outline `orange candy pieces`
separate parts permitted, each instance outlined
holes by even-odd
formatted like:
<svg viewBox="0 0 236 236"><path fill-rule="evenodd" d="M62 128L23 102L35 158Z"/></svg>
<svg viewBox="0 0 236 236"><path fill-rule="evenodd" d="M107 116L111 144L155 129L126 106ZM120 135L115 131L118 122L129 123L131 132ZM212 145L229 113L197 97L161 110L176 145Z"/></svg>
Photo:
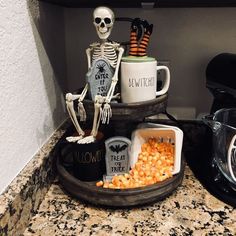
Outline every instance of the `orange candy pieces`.
<svg viewBox="0 0 236 236"><path fill-rule="evenodd" d="M149 138L147 142L144 143L141 147L141 151L138 156L138 159L134 167L130 170L129 174L119 175L113 177L111 183L107 182L103 183L101 180L95 184L99 187L102 186L105 188L122 189L142 187L160 182L168 178L172 177L172 173L174 162L174 145L170 143L164 142L159 142L153 138Z"/></svg>

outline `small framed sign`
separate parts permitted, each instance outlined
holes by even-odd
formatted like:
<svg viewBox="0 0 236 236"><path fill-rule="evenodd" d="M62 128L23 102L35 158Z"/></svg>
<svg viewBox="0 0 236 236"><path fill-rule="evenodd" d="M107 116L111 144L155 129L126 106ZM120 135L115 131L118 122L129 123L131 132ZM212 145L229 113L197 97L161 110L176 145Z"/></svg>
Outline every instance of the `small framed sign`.
<svg viewBox="0 0 236 236"><path fill-rule="evenodd" d="M127 173L129 172L130 165L129 164L129 152L131 144L131 142L128 138L119 136L118 136L107 139L105 142L106 154L105 160L106 158L106 172L107 176L111 176L116 175Z"/></svg>

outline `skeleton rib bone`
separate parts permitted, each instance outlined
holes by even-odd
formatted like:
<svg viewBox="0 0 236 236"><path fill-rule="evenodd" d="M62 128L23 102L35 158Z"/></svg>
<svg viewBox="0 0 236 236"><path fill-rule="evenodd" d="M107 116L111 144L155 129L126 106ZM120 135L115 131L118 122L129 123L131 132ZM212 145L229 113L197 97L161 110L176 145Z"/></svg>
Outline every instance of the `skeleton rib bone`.
<svg viewBox="0 0 236 236"><path fill-rule="evenodd" d="M93 61L97 59L98 58L103 57L107 59L113 68L115 68L117 64L116 44L109 43L105 42L102 46L98 44L93 47L93 52L92 59Z"/></svg>

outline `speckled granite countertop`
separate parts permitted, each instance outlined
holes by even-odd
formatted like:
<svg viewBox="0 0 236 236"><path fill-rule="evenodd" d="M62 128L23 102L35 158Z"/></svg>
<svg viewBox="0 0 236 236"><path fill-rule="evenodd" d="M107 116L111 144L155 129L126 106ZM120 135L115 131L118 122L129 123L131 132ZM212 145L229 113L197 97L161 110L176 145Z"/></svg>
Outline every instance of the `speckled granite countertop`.
<svg viewBox="0 0 236 236"><path fill-rule="evenodd" d="M99 235L103 236L108 235L200 235L236 235L236 210L220 201L208 193L194 176L190 169L186 167L184 180L182 184L171 196L160 202L138 208L124 209L107 209L94 207L80 202L64 193L57 180L52 184L36 215L32 219L28 227L25 231L23 235L27 236L30 235L84 235Z"/></svg>

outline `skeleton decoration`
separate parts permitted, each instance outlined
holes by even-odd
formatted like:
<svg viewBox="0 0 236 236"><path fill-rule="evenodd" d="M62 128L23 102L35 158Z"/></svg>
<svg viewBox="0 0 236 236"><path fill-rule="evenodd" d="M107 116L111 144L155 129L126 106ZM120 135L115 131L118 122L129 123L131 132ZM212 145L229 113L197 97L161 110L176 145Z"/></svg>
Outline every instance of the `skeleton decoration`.
<svg viewBox="0 0 236 236"><path fill-rule="evenodd" d="M118 94L114 96L115 89L118 79L118 72L121 60L124 50L118 43L108 41L108 37L110 36L113 26L115 17L113 11L106 7L97 7L94 11L93 15L94 23L100 42L92 43L86 51L88 62L88 72L86 76L87 82L81 94L76 94L66 93L66 102L68 113L79 135L77 136L66 137L69 142L86 143L95 142L100 122L108 124L112 114L110 103L113 98L117 98ZM94 117L92 130L90 136L84 137L85 133L81 128L77 119L77 116L74 109L74 101L78 99L78 113L81 122L86 120L86 113L82 103L88 91L90 97L94 102Z"/></svg>

